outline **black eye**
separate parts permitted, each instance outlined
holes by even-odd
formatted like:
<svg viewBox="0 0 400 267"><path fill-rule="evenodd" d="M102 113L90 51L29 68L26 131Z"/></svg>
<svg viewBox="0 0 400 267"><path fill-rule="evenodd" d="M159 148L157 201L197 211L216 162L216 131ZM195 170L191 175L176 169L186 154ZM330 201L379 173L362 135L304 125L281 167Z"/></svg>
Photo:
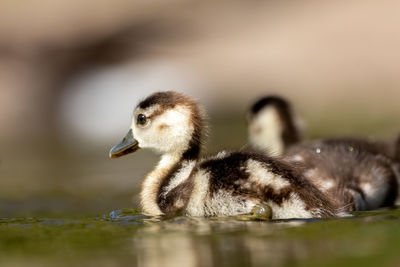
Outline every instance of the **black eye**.
<svg viewBox="0 0 400 267"><path fill-rule="evenodd" d="M137 118L137 124L140 125L144 125L146 123L147 119L145 115L143 114L139 114Z"/></svg>

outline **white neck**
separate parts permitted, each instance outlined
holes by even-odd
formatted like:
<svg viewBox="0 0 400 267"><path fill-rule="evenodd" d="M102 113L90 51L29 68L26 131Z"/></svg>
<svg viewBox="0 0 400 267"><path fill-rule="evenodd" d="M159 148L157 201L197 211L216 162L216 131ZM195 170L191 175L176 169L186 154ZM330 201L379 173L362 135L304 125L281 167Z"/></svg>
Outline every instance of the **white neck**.
<svg viewBox="0 0 400 267"><path fill-rule="evenodd" d="M249 138L250 144L254 147L262 150L266 150L270 156L276 156L280 155L284 152L285 146L282 138L282 134L283 128L281 120L278 113L274 107L268 107L261 111L256 117L252 123L249 128ZM257 129L262 129L262 131L257 131Z"/></svg>
<svg viewBox="0 0 400 267"><path fill-rule="evenodd" d="M166 154L162 155L160 160L156 167L148 174L142 184L142 187L140 195L142 208L144 213L150 215L163 215L163 213L160 209L157 203L157 197L162 183L173 167L180 161L182 157L182 153L176 153L172 154ZM183 178L187 178L191 173L183 172L188 176ZM191 164L192 169L195 164Z"/></svg>

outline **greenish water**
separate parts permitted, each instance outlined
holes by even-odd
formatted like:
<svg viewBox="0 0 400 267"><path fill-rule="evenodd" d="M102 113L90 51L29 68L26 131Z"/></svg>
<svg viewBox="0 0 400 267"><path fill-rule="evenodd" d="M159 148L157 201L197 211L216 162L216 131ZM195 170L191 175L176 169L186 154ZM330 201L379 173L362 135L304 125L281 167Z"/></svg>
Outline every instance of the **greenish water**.
<svg viewBox="0 0 400 267"><path fill-rule="evenodd" d="M356 265L371 266L400 266L400 208L387 210L355 213L353 218L326 220L249 221L241 221L234 218L199 218L179 217L166 219L147 217L132 209L115 210L105 215L88 217L80 216L74 217L0 218L0 266L280 266L284 265L297 266L352 266Z"/></svg>

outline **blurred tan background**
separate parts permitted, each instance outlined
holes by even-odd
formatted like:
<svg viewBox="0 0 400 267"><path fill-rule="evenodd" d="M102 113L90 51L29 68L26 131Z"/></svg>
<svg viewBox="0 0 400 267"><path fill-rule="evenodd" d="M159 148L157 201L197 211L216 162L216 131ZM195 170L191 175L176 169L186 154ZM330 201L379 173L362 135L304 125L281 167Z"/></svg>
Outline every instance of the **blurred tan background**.
<svg viewBox="0 0 400 267"><path fill-rule="evenodd" d="M158 158L145 150L118 160L107 159L108 150L128 129L132 109L139 100L152 92L160 90L177 90L197 98L209 112L212 130L205 152L212 152L227 148L239 148L246 145L245 113L252 101L265 94L280 94L289 98L306 123L308 138L351 134L389 139L400 130L400 48L400 2L395 0L333 1L197 1L59 0L17 1L5 0L0 3L0 214L28 214L68 212L100 212L132 205L131 198L137 191L144 175L154 164Z"/></svg>

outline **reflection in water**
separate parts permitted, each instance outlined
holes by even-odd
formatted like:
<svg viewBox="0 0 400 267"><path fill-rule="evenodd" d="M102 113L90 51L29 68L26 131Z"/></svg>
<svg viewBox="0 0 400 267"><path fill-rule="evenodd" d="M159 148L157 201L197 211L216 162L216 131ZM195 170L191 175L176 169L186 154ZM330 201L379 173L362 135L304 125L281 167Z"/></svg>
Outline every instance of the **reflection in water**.
<svg viewBox="0 0 400 267"><path fill-rule="evenodd" d="M262 263L274 266L287 263L304 255L304 250L298 242L280 241L269 236L283 228L299 226L307 222L303 220L298 220L273 222L239 221L232 218L196 218L181 217L155 223L149 223L146 227L141 229L134 235L132 248L138 255L138 266L148 267L157 266L255 266Z"/></svg>

